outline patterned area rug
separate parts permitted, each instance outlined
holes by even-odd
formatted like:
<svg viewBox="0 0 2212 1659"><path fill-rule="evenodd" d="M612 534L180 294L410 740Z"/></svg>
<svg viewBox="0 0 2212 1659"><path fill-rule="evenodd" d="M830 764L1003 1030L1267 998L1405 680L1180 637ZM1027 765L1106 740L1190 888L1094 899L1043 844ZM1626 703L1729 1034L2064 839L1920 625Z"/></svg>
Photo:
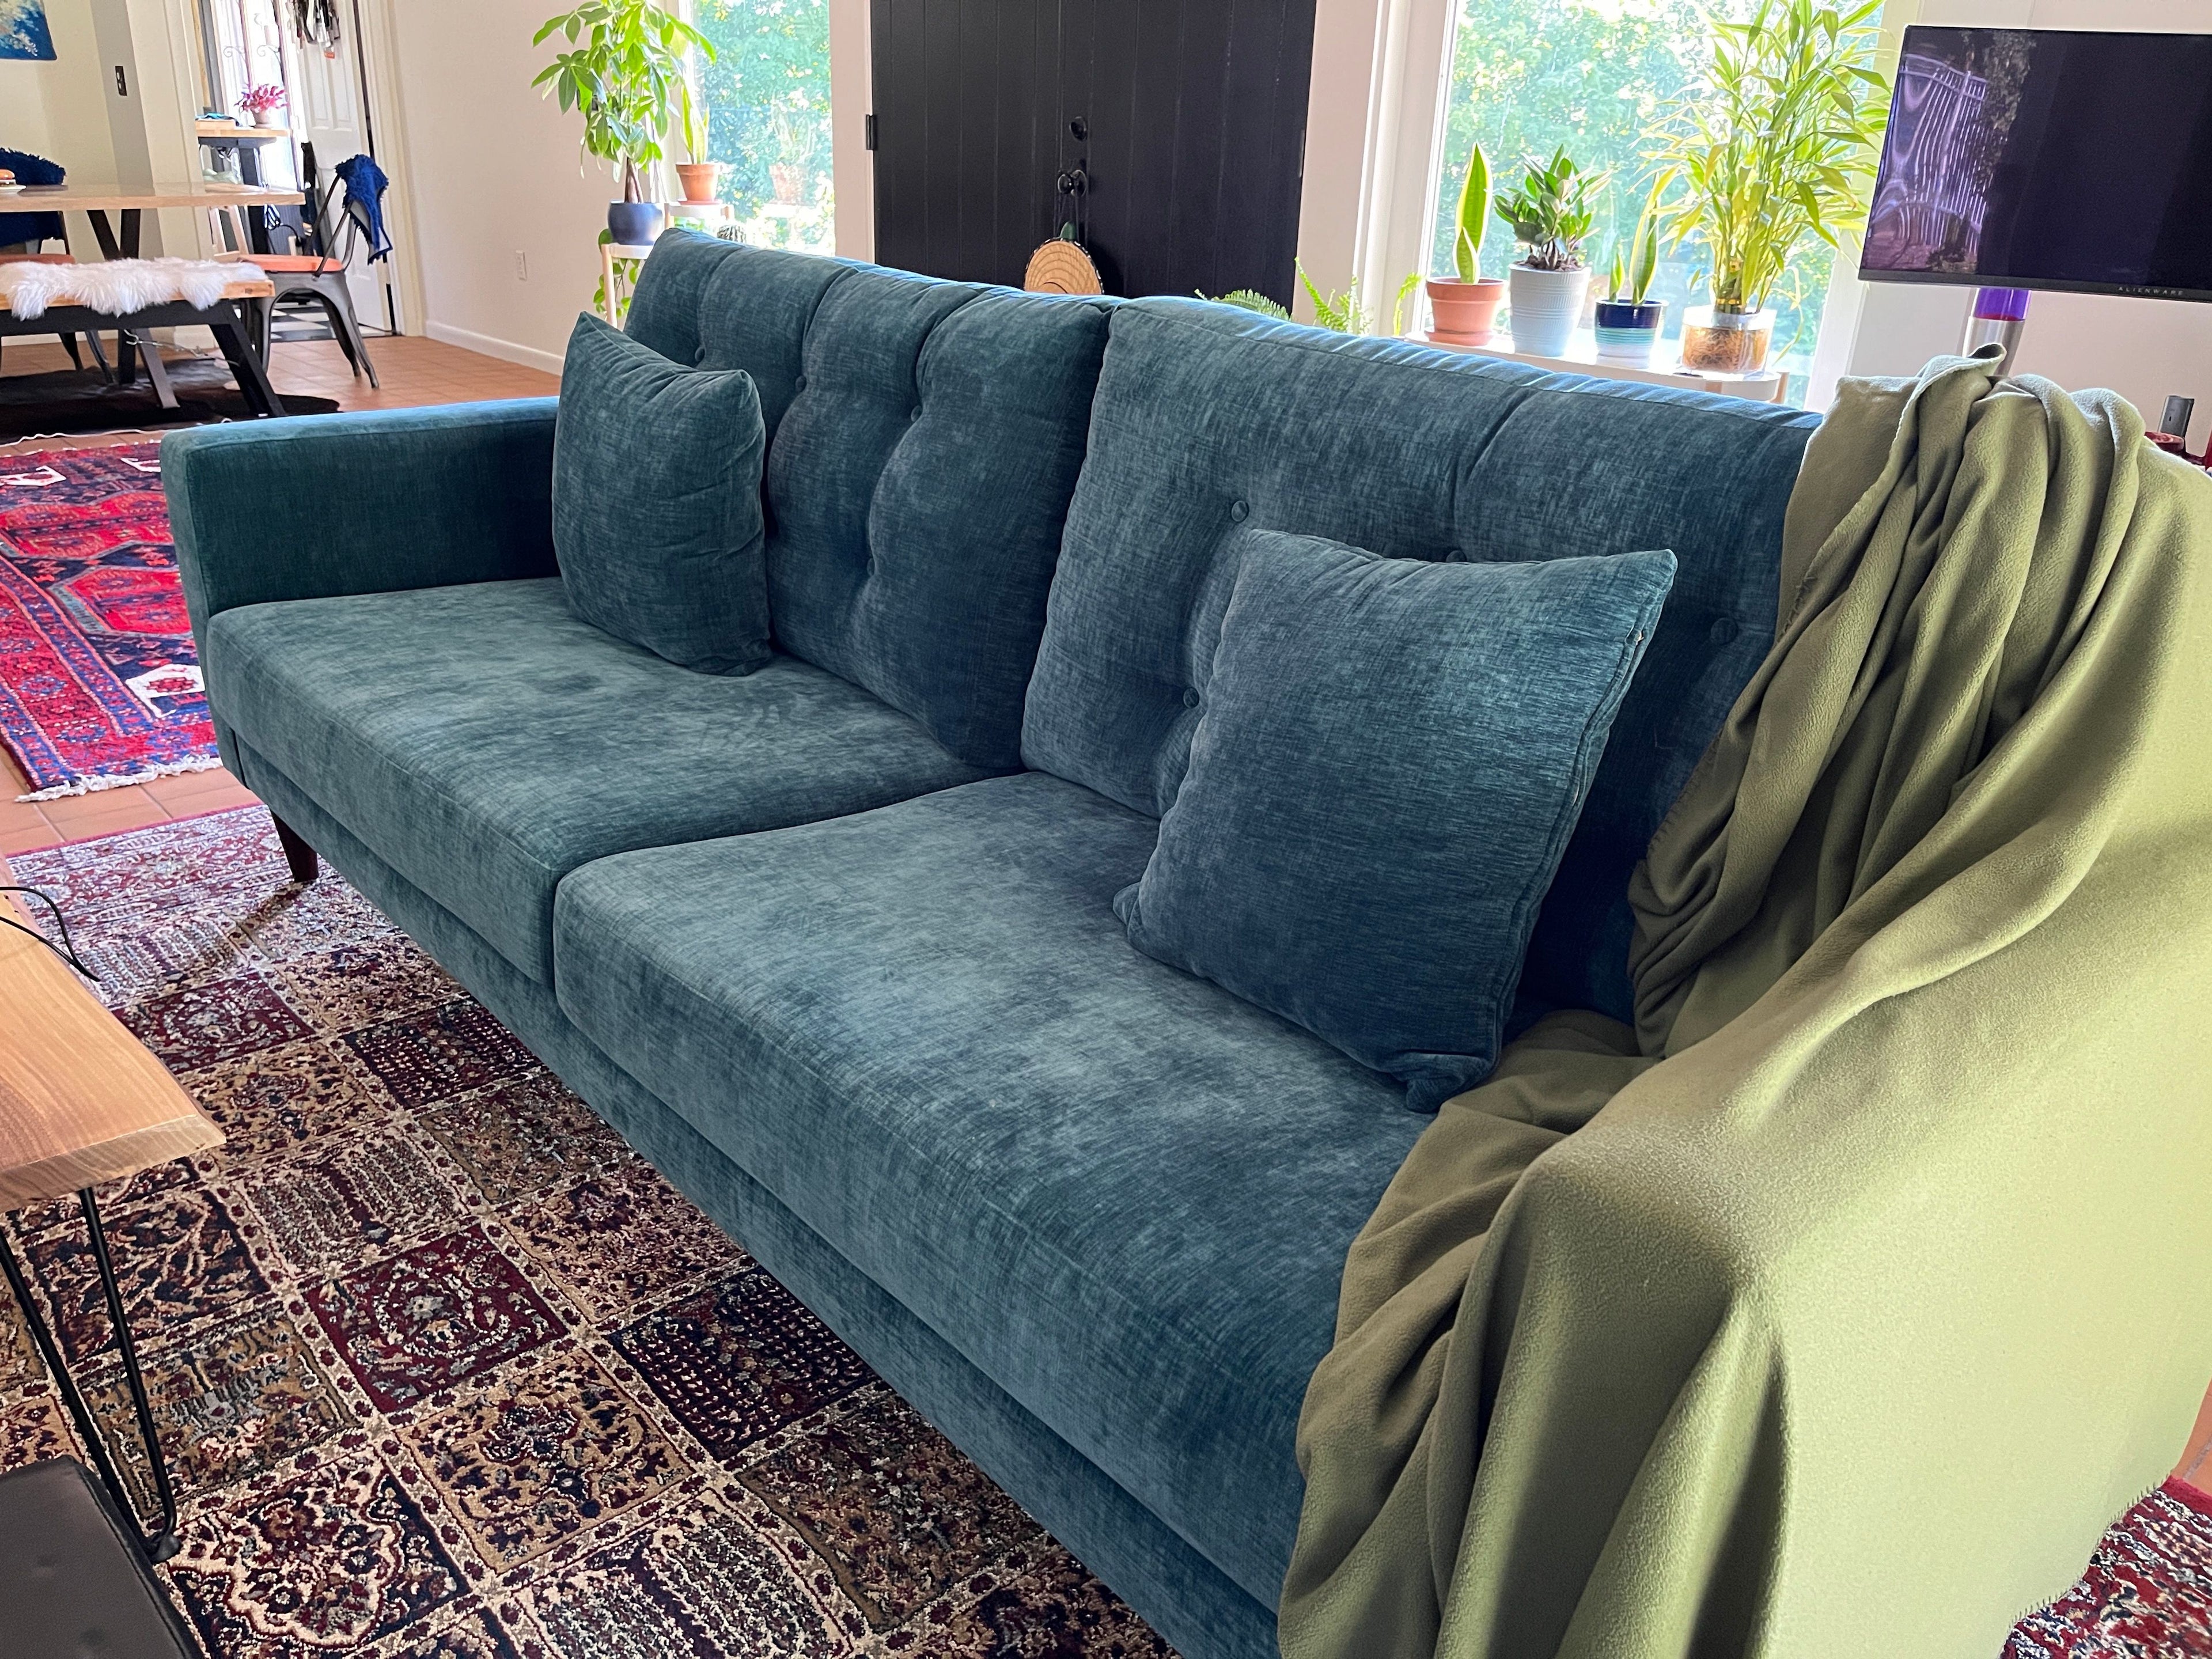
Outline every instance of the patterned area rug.
<svg viewBox="0 0 2212 1659"><path fill-rule="evenodd" d="M266 814L246 808L18 857L15 878L54 893L108 1000L230 1134L222 1153L160 1168L102 1196L184 1510L184 1551L163 1572L215 1659L811 1659L854 1654L972 1659L1174 1659L1165 1644L539 1065L521 1045L333 872L306 890L290 884ZM2002 1659L2166 1659L2212 1655L2212 1501L2174 1481L2113 1528L2074 1591L2015 1630ZM56 1204L7 1222L107 1422L129 1421L106 1320L73 1205ZM66 1416L0 1290L0 1469L75 1449Z"/></svg>
<svg viewBox="0 0 2212 1659"><path fill-rule="evenodd" d="M116 448L58 451L0 459L0 735L31 785L30 799L77 793L218 763L173 549L155 444Z"/></svg>
<svg viewBox="0 0 2212 1659"><path fill-rule="evenodd" d="M2212 1655L2212 1497L2175 1479L2142 1501L2106 1534L2082 1580L2065 1597L2019 1625L2008 1644L2002 1659L2198 1659Z"/></svg>
<svg viewBox="0 0 2212 1659"><path fill-rule="evenodd" d="M710 1222L665 1183L483 1010L333 873L305 890L289 884L266 814L248 808L16 858L16 878L54 892L108 999L230 1135L222 1153L161 1168L104 1196L106 1216L184 1506L183 1548L165 1577L216 1659L818 1659L849 1655L1172 1659L1169 1648ZM9 1222L73 1359L85 1362L107 1421L127 1425L127 1407L81 1224L71 1203L21 1213ZM0 1286L0 1468L70 1450L70 1426Z"/></svg>

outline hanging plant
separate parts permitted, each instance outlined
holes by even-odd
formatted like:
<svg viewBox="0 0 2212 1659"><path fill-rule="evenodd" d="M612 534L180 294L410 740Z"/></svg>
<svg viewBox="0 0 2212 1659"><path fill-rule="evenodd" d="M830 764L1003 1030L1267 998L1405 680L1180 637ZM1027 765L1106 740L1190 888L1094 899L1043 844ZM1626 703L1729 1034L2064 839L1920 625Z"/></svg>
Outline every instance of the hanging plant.
<svg viewBox="0 0 2212 1659"><path fill-rule="evenodd" d="M290 0L289 9L295 35L302 43L319 46L327 54L334 55L341 40L342 26L336 0Z"/></svg>

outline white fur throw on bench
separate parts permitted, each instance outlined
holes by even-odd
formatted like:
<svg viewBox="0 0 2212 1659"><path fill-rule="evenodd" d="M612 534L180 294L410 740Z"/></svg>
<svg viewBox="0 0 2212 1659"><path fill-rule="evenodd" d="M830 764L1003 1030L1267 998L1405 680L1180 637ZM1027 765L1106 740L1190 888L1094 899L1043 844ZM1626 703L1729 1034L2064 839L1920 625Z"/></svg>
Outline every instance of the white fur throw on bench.
<svg viewBox="0 0 2212 1659"><path fill-rule="evenodd" d="M0 263L0 293L16 318L33 321L54 305L83 307L110 315L126 316L155 306L180 301L203 310L216 304L229 283L266 280L261 270L246 262L191 261L168 258L80 264L60 264L28 261Z"/></svg>

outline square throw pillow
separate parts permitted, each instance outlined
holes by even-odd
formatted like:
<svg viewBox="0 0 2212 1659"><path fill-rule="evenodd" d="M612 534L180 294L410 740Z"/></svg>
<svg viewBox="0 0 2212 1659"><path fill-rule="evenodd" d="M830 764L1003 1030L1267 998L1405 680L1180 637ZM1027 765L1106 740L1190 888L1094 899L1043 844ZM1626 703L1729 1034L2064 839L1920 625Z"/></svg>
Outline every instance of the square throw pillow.
<svg viewBox="0 0 2212 1659"><path fill-rule="evenodd" d="M1674 578L1671 552L1514 563L1439 563L1385 558L1316 538L1252 534L1225 611L1186 773L1143 876L1114 901L1135 947L1294 1021L1358 1060L1407 1084L1410 1107L1430 1111L1492 1071L1534 918L1573 830L1614 717Z"/></svg>
<svg viewBox="0 0 2212 1659"><path fill-rule="evenodd" d="M744 371L694 369L676 363L586 313L573 330L564 363L555 439L552 522L556 552L569 606L585 621L679 665L712 674L747 674L768 663L771 652L761 489L765 433L757 388Z"/></svg>

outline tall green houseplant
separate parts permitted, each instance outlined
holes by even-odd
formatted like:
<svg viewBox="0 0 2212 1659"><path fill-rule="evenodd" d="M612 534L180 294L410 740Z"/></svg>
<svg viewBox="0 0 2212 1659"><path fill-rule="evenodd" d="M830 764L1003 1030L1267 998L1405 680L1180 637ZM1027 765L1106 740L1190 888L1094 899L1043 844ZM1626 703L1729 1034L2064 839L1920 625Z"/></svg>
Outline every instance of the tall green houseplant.
<svg viewBox="0 0 2212 1659"><path fill-rule="evenodd" d="M1791 255L1815 238L1833 246L1863 220L1887 107L1888 83L1874 68L1881 0L1851 0L1839 6L1816 0L1761 0L1746 21L1714 19L1715 50L1711 72L1679 100L1656 154L1664 198L1662 228L1669 241L1695 240L1706 256L1705 278L1716 314L1723 318L1759 314L1787 281Z"/></svg>
<svg viewBox="0 0 2212 1659"><path fill-rule="evenodd" d="M625 203L645 200L643 171L659 161L673 121L690 113L690 86L685 73L685 54L695 47L711 64L715 49L698 31L651 0L587 0L587 3L548 20L533 35L533 46L560 34L568 45L531 82L556 93L562 111L579 110L585 118L584 150L617 171Z"/></svg>

